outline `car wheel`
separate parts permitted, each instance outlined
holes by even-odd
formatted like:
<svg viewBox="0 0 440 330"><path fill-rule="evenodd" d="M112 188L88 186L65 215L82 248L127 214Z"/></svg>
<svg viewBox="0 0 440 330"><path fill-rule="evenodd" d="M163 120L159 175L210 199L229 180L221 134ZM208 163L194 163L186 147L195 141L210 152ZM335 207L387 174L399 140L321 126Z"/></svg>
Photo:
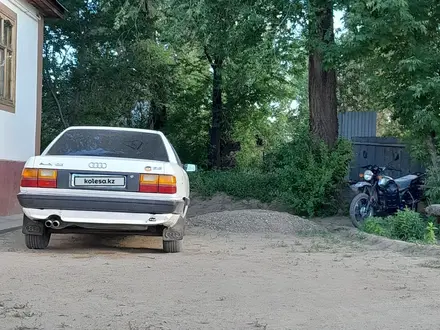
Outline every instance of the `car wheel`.
<svg viewBox="0 0 440 330"><path fill-rule="evenodd" d="M27 248L32 249L46 249L49 244L51 233L44 231L43 235L32 235L26 234L25 237L25 241Z"/></svg>
<svg viewBox="0 0 440 330"><path fill-rule="evenodd" d="M177 253L182 251L183 245L183 240L177 240L173 241L163 241L163 251L166 253Z"/></svg>

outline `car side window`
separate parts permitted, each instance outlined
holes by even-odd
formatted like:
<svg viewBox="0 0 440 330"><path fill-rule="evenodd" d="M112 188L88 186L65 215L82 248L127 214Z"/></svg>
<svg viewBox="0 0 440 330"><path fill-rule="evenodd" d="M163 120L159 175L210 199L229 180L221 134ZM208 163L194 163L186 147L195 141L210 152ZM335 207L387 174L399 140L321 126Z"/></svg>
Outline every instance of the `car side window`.
<svg viewBox="0 0 440 330"><path fill-rule="evenodd" d="M180 159L178 155L173 146L173 145L170 144L176 158L177 162L179 166L183 167L183 164L182 164Z"/></svg>

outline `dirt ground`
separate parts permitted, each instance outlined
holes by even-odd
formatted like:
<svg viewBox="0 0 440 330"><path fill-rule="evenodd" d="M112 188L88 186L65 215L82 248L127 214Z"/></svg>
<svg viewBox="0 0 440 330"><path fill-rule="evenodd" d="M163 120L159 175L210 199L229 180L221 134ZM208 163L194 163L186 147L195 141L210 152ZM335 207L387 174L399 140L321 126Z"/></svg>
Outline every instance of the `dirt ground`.
<svg viewBox="0 0 440 330"><path fill-rule="evenodd" d="M137 237L126 238L83 236L53 236L49 249L44 251L30 251L25 248L20 231L0 235L0 329L72 329L87 330L116 329L120 330L163 329L439 329L440 250L363 235L346 226L348 220L339 218L320 219L313 222L285 214L270 211L248 210L237 211L220 209L221 213L208 212L191 219L183 254L165 254L160 251L161 240Z"/></svg>

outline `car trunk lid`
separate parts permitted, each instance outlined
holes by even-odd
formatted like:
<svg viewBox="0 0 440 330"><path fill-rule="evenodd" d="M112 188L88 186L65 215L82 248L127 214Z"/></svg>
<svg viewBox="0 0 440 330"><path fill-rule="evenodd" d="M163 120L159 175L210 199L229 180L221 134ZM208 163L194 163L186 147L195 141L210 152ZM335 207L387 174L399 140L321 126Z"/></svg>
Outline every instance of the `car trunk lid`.
<svg viewBox="0 0 440 330"><path fill-rule="evenodd" d="M39 156L35 158L34 167L41 169L57 169L57 182L56 187L60 189L102 190L139 192L140 174L156 174L160 175L166 172L167 163L158 161L119 158L76 156Z"/></svg>
<svg viewBox="0 0 440 330"><path fill-rule="evenodd" d="M79 171L85 171L99 173L105 172L128 173L147 173L164 174L165 172L166 163L158 161L121 158L98 157L76 156L39 156L35 158L34 165L37 168L64 170L69 170L74 172Z"/></svg>

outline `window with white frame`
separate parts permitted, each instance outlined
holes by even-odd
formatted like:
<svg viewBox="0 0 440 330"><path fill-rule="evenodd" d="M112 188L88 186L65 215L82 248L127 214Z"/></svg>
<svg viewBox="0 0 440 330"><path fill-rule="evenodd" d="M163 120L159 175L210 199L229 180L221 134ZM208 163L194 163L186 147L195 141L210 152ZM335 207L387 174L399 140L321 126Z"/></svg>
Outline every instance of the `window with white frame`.
<svg viewBox="0 0 440 330"><path fill-rule="evenodd" d="M16 15L6 7L3 4L0 8L0 109L12 112L14 112L15 100L15 64L16 32Z"/></svg>

